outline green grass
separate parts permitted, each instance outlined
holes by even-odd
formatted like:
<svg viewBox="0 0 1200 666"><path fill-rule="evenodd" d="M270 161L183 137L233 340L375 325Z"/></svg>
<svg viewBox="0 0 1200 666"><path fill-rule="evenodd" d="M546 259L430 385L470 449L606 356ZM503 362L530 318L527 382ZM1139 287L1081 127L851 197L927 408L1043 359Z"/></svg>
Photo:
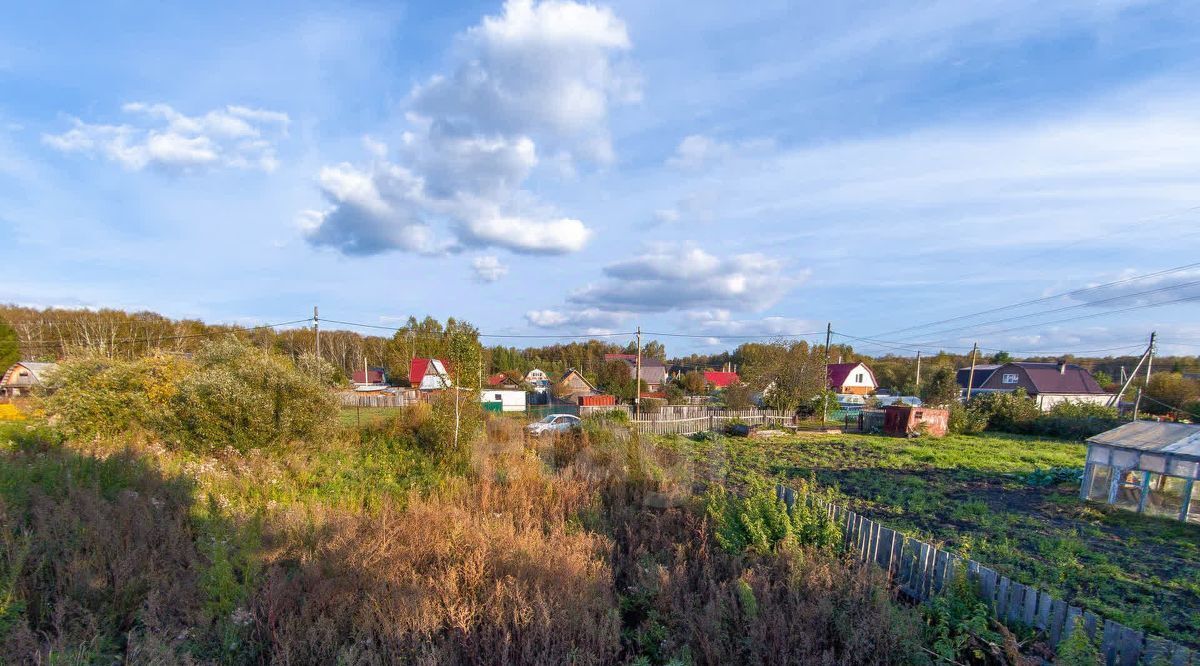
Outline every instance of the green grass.
<svg viewBox="0 0 1200 666"><path fill-rule="evenodd" d="M699 443L680 437L661 439L662 444L681 453L695 465L699 476L727 482L751 473L779 479L814 478L820 485L836 489L850 508L917 538L938 543L981 562L1018 581L1037 586L1105 617L1195 646L1200 645L1195 629L1200 623L1200 527L1147 517L1078 500L1078 481L1040 487L1027 484L1022 475L1039 468L1084 466L1085 448L1083 444L997 434L909 439L864 435L829 435L812 433L771 439L724 438Z"/></svg>
<svg viewBox="0 0 1200 666"><path fill-rule="evenodd" d="M360 425L368 425L382 421L396 414L400 409L392 407L342 407L339 412L339 421L342 426L356 427Z"/></svg>

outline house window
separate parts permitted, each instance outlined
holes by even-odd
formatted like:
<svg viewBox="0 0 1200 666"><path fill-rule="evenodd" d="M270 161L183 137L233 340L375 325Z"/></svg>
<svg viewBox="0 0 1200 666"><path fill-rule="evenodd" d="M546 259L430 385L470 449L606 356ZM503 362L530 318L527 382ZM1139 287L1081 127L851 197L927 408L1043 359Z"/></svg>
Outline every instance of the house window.
<svg viewBox="0 0 1200 666"><path fill-rule="evenodd" d="M856 382L861 383L863 382L863 373L858 373L855 380Z"/></svg>
<svg viewBox="0 0 1200 666"><path fill-rule="evenodd" d="M1004 373L1002 379L1002 383L1007 384L1014 384L1018 383L1018 374L1014 373Z"/></svg>
<svg viewBox="0 0 1200 666"><path fill-rule="evenodd" d="M495 400L498 401L502 401L502 394L498 393L496 393L495 396Z"/></svg>

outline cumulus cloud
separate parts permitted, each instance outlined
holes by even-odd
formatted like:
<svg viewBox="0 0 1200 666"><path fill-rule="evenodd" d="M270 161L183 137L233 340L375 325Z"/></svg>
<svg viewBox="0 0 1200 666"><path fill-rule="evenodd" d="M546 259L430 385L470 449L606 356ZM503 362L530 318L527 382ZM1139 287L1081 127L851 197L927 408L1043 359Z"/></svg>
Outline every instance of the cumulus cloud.
<svg viewBox="0 0 1200 666"><path fill-rule="evenodd" d="M649 245L644 252L632 258L614 263L604 268L605 280L588 286L569 296L569 301L577 306L594 307L608 311L660 312L715 308L743 311L760 311L776 303L784 294L808 277L807 270L791 270L780 260L756 253L742 254L719 258L690 243L661 243Z"/></svg>
<svg viewBox="0 0 1200 666"><path fill-rule="evenodd" d="M621 311L607 311L596 308L583 308L581 309L554 309L534 310L526 313L525 318L532 325L539 328L581 331L590 334L610 333L616 327L622 326L633 317L633 313Z"/></svg>
<svg viewBox="0 0 1200 666"><path fill-rule="evenodd" d="M685 316L687 327L700 335L709 334L715 339L722 337L764 336L797 337L821 332L823 324L810 320L779 316L770 316L759 318L737 318L728 310L716 309L687 312Z"/></svg>
<svg viewBox="0 0 1200 666"><path fill-rule="evenodd" d="M351 254L370 254L393 250L432 252L491 247L532 254L560 254L581 250L593 233L582 221L562 214L523 187L546 153L554 170L572 169L576 159L605 164L613 158L606 122L610 106L637 100L640 84L622 57L631 47L625 25L608 9L573 2L510 0L499 16L489 16L457 38L450 71L415 87L408 100L410 129L400 137L394 162L388 162L389 148L373 138L368 146L376 161L367 167L348 167L375 185L351 191L320 185L329 207L303 213L302 219L309 241ZM413 245L411 231L420 228L427 243ZM358 200L358 192L378 194L369 206Z"/></svg>
<svg viewBox="0 0 1200 666"><path fill-rule="evenodd" d="M285 113L232 105L196 116L189 116L166 104L134 102L123 105L122 111L131 117L130 123L114 124L88 123L76 118L71 118L72 128L62 133L43 135L43 142L59 151L99 156L117 163L130 170L141 170L148 167L175 172L187 172L219 167L273 171L279 165L274 142L287 136L289 118Z"/></svg>
<svg viewBox="0 0 1200 666"><path fill-rule="evenodd" d="M473 258L471 264L477 281L484 283L490 283L498 281L508 273L508 267L501 262L498 257L491 255L484 255Z"/></svg>

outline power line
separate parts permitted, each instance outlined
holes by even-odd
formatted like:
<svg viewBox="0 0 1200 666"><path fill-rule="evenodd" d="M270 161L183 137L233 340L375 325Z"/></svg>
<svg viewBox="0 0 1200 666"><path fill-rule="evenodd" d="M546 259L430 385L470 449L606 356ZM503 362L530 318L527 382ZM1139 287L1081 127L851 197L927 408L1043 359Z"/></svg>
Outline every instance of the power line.
<svg viewBox="0 0 1200 666"><path fill-rule="evenodd" d="M1131 282L1178 272L1194 268L1200 267L1200 262L1195 262L1146 274L1134 276L1090 287L1076 289L1047 296L999 307L992 308L968 314L887 331L876 335L889 335L917 329L921 329L971 318L995 312L1005 311L1052 300L1066 296L1075 295Z"/></svg>
<svg viewBox="0 0 1200 666"><path fill-rule="evenodd" d="M718 339L766 339L799 338L823 334L825 331L816 331L796 333L788 333L745 335L703 334L692 334L642 331L644 335L682 338L705 339L715 338Z"/></svg>
<svg viewBox="0 0 1200 666"><path fill-rule="evenodd" d="M1141 398L1171 409L1175 411L1184 413L1196 418L1200 418L1200 414L1194 413L1186 409L1167 403L1155 399L1145 394L1143 390Z"/></svg>
<svg viewBox="0 0 1200 666"><path fill-rule="evenodd" d="M844 338L864 342L873 346L914 352L931 350L942 351L949 349L970 349L970 347L959 345L936 345L924 343L906 343L898 341L888 341L851 335L835 331L834 334ZM981 350L998 352L1005 351L1012 354L1025 355L1080 355L1112 351L1126 350L1145 347L1142 343L1131 344L1127 345L1097 349L1070 351L1032 350L1020 350L979 346Z"/></svg>
<svg viewBox="0 0 1200 666"><path fill-rule="evenodd" d="M544 339L586 339L633 336L635 332L615 332L611 333L581 334L502 334L476 333L477 337L484 338ZM349 326L386 330L395 332L409 330L407 327L397 327L336 320L325 318L321 321Z"/></svg>
<svg viewBox="0 0 1200 666"><path fill-rule="evenodd" d="M1115 296L1104 299L1037 312L1018 315L957 327L930 332L922 335L937 335L978 328L998 323L1042 316L1075 309L1090 307L1094 307L1100 304L1131 298L1199 285L1200 280L1166 286L1155 289Z"/></svg>

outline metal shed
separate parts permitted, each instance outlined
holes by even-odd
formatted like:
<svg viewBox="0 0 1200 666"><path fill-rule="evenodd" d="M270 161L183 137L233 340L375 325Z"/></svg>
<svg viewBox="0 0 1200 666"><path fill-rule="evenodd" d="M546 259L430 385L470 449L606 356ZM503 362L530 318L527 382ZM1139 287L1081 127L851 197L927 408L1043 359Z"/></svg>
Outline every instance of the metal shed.
<svg viewBox="0 0 1200 666"><path fill-rule="evenodd" d="M1187 522L1200 523L1200 425L1138 421L1123 425L1088 439L1087 462L1081 488L1081 498L1151 515L1172 518Z"/></svg>

